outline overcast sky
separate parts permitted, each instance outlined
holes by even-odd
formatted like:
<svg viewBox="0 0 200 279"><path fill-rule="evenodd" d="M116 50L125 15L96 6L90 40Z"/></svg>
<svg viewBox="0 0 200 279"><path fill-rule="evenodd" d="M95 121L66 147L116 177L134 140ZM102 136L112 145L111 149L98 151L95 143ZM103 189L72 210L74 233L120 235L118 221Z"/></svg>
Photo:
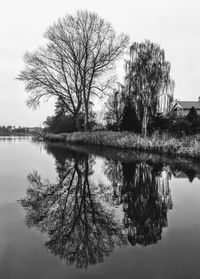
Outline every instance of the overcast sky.
<svg viewBox="0 0 200 279"><path fill-rule="evenodd" d="M78 9L85 9L97 12L98 15L111 22L117 32L124 32L130 35L131 41L141 41L148 39L159 44L165 51L167 60L171 62L172 67L171 71L171 75L175 81L176 85L174 94L176 99L185 100L197 100L200 95L200 0L168 0L164 1L160 0L124 0L120 1L108 0L75 0L71 1L63 0L8 0L1 2L0 19L0 34L1 38L0 51L0 125L33 126L38 126L43 123L47 115L53 114L53 101L41 105L39 109L33 111L27 107L25 103L27 95L24 89L24 85L15 78L23 68L23 54L27 51L35 50L44 42L42 36L49 25L67 13L73 13ZM121 81L124 73L120 70L119 74Z"/></svg>

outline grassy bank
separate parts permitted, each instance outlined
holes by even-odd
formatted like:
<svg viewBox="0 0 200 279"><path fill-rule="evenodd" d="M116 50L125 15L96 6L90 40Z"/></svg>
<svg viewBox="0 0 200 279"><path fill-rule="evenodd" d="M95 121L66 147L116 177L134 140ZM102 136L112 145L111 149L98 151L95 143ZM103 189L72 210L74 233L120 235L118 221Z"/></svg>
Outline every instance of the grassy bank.
<svg viewBox="0 0 200 279"><path fill-rule="evenodd" d="M122 132L103 131L101 132L80 132L65 134L47 134L44 139L48 141L59 142L66 142L80 144L85 144L105 146L113 147L118 148L124 148L138 150L149 151L158 153L162 153L170 155L176 155L189 157L196 158L200 159L200 135L185 137L179 139L171 137L165 134L161 136L156 134L146 138L132 133Z"/></svg>

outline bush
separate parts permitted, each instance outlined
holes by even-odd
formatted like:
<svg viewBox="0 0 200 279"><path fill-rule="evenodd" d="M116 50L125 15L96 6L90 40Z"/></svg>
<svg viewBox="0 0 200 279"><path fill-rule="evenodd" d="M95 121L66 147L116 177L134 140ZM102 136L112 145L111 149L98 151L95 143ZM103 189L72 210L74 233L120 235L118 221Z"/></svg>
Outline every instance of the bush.
<svg viewBox="0 0 200 279"><path fill-rule="evenodd" d="M184 119L177 119L170 127L170 131L172 135L179 137L184 135L188 135L191 134L191 130L192 124L188 121Z"/></svg>
<svg viewBox="0 0 200 279"><path fill-rule="evenodd" d="M194 107L192 107L189 112L187 116L184 118L191 123L191 134L195 134L200 132L200 118L197 113L197 112Z"/></svg>
<svg viewBox="0 0 200 279"><path fill-rule="evenodd" d="M199 117L195 119L191 122L191 134L195 134L200 132L200 118Z"/></svg>
<svg viewBox="0 0 200 279"><path fill-rule="evenodd" d="M127 104L124 108L123 112L122 121L120 125L120 130L125 131L131 131L136 133L140 133L141 131L141 123L138 118L136 114L135 110L131 105Z"/></svg>
<svg viewBox="0 0 200 279"><path fill-rule="evenodd" d="M196 109L193 107L192 107L189 112L185 119L190 122L192 123L194 121L198 119L198 115Z"/></svg>
<svg viewBox="0 0 200 279"><path fill-rule="evenodd" d="M148 131L151 135L154 131L164 132L167 132L169 129L172 122L172 120L168 117L164 117L160 114L156 115L158 116L153 117L152 121L149 123L148 127Z"/></svg>
<svg viewBox="0 0 200 279"><path fill-rule="evenodd" d="M44 124L46 125L46 131L50 133L56 133L54 134L62 133L73 132L77 131L76 122L74 118L72 117L60 115L57 116L49 117L48 117Z"/></svg>
<svg viewBox="0 0 200 279"><path fill-rule="evenodd" d="M112 123L107 123L106 128L107 130L112 131L119 131L119 125L116 123L110 124Z"/></svg>

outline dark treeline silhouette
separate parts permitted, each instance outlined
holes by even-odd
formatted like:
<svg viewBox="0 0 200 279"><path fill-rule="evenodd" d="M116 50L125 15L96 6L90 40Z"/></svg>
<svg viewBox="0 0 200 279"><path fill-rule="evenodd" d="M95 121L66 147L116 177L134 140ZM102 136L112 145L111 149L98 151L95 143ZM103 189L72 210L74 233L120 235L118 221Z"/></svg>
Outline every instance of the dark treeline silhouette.
<svg viewBox="0 0 200 279"><path fill-rule="evenodd" d="M5 134L7 135L15 133L27 133L29 132L29 128L25 127L17 127L19 128L12 126L14 127L10 126L0 126L0 134Z"/></svg>
<svg viewBox="0 0 200 279"><path fill-rule="evenodd" d="M20 127L12 126L8 125L10 126L0 126L0 136L4 136L21 135L30 135L35 134L40 131L42 131L42 128L40 127L24 127L18 126Z"/></svg>

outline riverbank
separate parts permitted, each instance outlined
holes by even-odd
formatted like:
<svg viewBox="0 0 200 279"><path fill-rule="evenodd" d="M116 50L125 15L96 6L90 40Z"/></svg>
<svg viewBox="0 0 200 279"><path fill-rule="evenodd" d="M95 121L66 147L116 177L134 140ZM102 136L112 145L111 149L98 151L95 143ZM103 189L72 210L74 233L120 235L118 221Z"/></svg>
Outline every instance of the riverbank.
<svg viewBox="0 0 200 279"><path fill-rule="evenodd" d="M191 136L185 137L179 139L171 137L165 134L161 136L157 134L145 138L140 135L137 135L132 133L124 132L99 131L97 132L77 132L73 133L53 134L48 134L45 136L45 140L55 142L65 142L79 144L84 144L104 146L129 149L148 151L157 153L161 153L171 155L175 155L195 158L200 160L200 135Z"/></svg>

